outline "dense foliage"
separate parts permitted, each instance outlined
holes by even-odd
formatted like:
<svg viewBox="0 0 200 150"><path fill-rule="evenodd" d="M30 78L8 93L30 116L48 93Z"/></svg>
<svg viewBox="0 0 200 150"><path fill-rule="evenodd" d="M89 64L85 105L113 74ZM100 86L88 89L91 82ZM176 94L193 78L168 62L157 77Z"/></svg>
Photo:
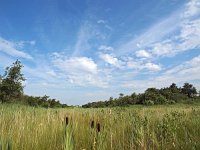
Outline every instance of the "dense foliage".
<svg viewBox="0 0 200 150"><path fill-rule="evenodd" d="M24 76L21 72L21 70L23 67L23 66L19 60L18 60L11 65L11 66L6 68L4 75L0 76L0 102L3 103L20 102L33 106L40 106L48 108L49 107L53 108L54 107L64 107L68 106L65 104L61 104L58 100L54 99L50 99L49 96L36 97L32 96L24 95L23 90L24 87L22 83L25 81L25 77Z"/></svg>
<svg viewBox="0 0 200 150"><path fill-rule="evenodd" d="M183 102L184 103L189 103L200 100L200 98L197 94L197 90L196 89L193 85L189 83L186 83L182 86L184 87L176 87L178 86L174 83L173 83L168 87L167 87L159 89L153 88L149 88L143 93L138 94L134 93L128 96L129 95L124 96L121 92L119 98L112 99L114 98L112 97L110 97L110 99L106 101L99 101L86 104L81 107L87 108L94 107L92 108L105 107L123 106L136 105L134 104L147 105L166 104L171 104Z"/></svg>
<svg viewBox="0 0 200 150"><path fill-rule="evenodd" d="M18 61L14 62L12 66L6 68L6 70L3 76L0 77L0 98L2 102L15 101L23 95L23 90L22 81L25 81L25 79L22 73L21 72L22 67L23 67L20 62L20 61L16 60Z"/></svg>
<svg viewBox="0 0 200 150"><path fill-rule="evenodd" d="M52 100L49 96L45 95L41 97L39 96L35 97L37 96L32 96L24 95L22 99L23 102L31 106L37 107L39 106L47 108L63 107L68 107L68 105L64 104L62 104L58 101L60 100L53 99Z"/></svg>

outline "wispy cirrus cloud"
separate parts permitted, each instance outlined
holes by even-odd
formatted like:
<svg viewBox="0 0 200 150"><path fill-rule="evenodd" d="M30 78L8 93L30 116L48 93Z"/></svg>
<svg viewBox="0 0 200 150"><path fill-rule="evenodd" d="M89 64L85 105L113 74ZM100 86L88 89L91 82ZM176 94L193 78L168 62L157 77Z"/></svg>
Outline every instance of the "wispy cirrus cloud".
<svg viewBox="0 0 200 150"><path fill-rule="evenodd" d="M146 62L140 59L138 60L131 59L126 62L126 66L125 67L129 69L138 70L136 71L141 72L145 70L148 71L153 72L157 72L162 70L162 66L159 64L154 63L150 62Z"/></svg>
<svg viewBox="0 0 200 150"><path fill-rule="evenodd" d="M151 45L151 53L155 56L173 56L181 52L182 52L195 49L196 48L200 47L200 27L199 29L200 23L200 19L196 19L191 21L186 21L181 25L180 34L179 33L176 37L176 39L171 38L164 41L158 42Z"/></svg>
<svg viewBox="0 0 200 150"><path fill-rule="evenodd" d="M21 48L22 48L24 43L24 41L16 42L9 41L0 37L0 51L4 53L13 57L18 57L28 59L32 59L32 56L31 55L27 53L22 50L18 49ZM35 42L29 42L33 44Z"/></svg>
<svg viewBox="0 0 200 150"><path fill-rule="evenodd" d="M157 64L151 63L145 63L142 68L152 71L160 71L161 70L161 66Z"/></svg>
<svg viewBox="0 0 200 150"><path fill-rule="evenodd" d="M137 37L132 39L126 43L122 45L119 49L120 53L127 53L136 52L136 56L140 54L142 54L140 50L138 49L148 49L148 51L146 51L149 55L153 55L155 57L164 57L173 56L181 52L194 49L199 47L200 45L200 27L199 29L200 23L200 5L198 0L190 0L189 2L185 4L185 6L168 17L163 19L162 21L157 23L146 31ZM137 46L139 45L140 47ZM144 55L144 50L143 52Z"/></svg>
<svg viewBox="0 0 200 150"><path fill-rule="evenodd" d="M120 55L126 54L128 53L132 53L138 50L138 44L140 49L143 48L145 49L147 47L151 44L155 42L163 39L172 33L178 28L180 19L178 14L176 14L180 12L178 11L174 14L173 14L167 18L165 18L161 21L155 24L151 27L138 36L133 38L121 45L120 46L117 53Z"/></svg>
<svg viewBox="0 0 200 150"><path fill-rule="evenodd" d="M16 45L21 48L23 48L25 44L27 44L33 46L36 44L36 41L32 40L33 41L22 41L16 42Z"/></svg>
<svg viewBox="0 0 200 150"><path fill-rule="evenodd" d="M93 28L88 21L85 21L81 26L78 32L77 39L74 49L73 54L73 56L81 55L85 51L91 48L91 44L90 46L89 41L94 35L94 30L91 28Z"/></svg>
<svg viewBox="0 0 200 150"><path fill-rule="evenodd" d="M199 88L200 88L200 87L198 84L200 83L200 79L199 75L200 71L200 55L198 55L190 60L186 61L179 65L175 66L170 69L165 70L162 74L158 75L155 77L151 77L151 76L148 78L140 80L134 80L129 82L125 82L124 81L123 86L127 88L132 88L136 90L137 91L141 92L150 87L155 87L160 88L164 86L168 86L173 82L178 84L181 85L186 82L190 82L192 83Z"/></svg>
<svg viewBox="0 0 200 150"><path fill-rule="evenodd" d="M73 56L80 56L88 52L89 50L90 52L92 48L96 48L97 49L98 44L106 40L108 35L108 32L103 31L98 25L98 24L93 21L85 20L84 20L80 27L80 28L77 34L77 38L76 43L74 47ZM108 47L108 46L103 45L98 48L103 49L105 50L107 47L107 50L112 49L112 47ZM101 23L104 21L100 20Z"/></svg>
<svg viewBox="0 0 200 150"><path fill-rule="evenodd" d="M98 49L100 50L107 51L113 51L115 49L113 47L105 45L100 45Z"/></svg>
<svg viewBox="0 0 200 150"><path fill-rule="evenodd" d="M184 17L188 17L186 18L191 17L192 17L199 14L200 12L200 8L199 10L200 6L200 1L198 0L190 0L186 5L186 9L184 13Z"/></svg>
<svg viewBox="0 0 200 150"><path fill-rule="evenodd" d="M152 53L158 56L172 56L177 54L181 52L191 50L199 47L200 45L200 27L199 29L200 23L200 2L197 0L190 0L184 7L178 17L180 18L179 27L177 30L178 32L174 35L170 36L170 38L167 38L163 41L155 43L152 46Z"/></svg>
<svg viewBox="0 0 200 150"><path fill-rule="evenodd" d="M188 61L183 62L183 63L172 68L166 71L161 76L156 79L159 81L163 81L163 82L167 80L169 81L180 82L184 82L190 80L190 81L194 80L198 80L200 79L199 75L200 71L200 55L197 56Z"/></svg>
<svg viewBox="0 0 200 150"><path fill-rule="evenodd" d="M96 22L99 24L103 23L101 24L104 24L106 23L105 20L101 20L103 19L99 20Z"/></svg>

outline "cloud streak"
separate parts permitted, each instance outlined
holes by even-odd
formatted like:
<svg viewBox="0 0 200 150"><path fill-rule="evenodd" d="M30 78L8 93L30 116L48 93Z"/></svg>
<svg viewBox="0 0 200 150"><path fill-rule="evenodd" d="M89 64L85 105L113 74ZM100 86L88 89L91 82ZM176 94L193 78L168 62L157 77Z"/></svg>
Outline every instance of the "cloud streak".
<svg viewBox="0 0 200 150"><path fill-rule="evenodd" d="M135 80L128 82L124 82L123 87L130 88L132 88L138 91L139 92L141 92L150 87L156 87L160 88L164 86L168 86L172 83L182 84L186 82L190 82L195 84L195 85L199 84L200 80L199 73L200 75L200 65L199 67L200 61L200 55L198 55L190 60L186 61L179 65L175 66L172 68L164 71L161 75L157 75L157 77L151 78L153 77L146 78L148 79L139 80ZM199 82L196 82L197 81Z"/></svg>
<svg viewBox="0 0 200 150"><path fill-rule="evenodd" d="M140 35L136 38L131 39L131 40L124 44L119 48L119 54L121 54L135 52L137 57L148 55L148 56L152 55L154 57L165 57L174 56L179 53L197 48L200 46L200 17L199 19L200 13L200 2L197 0L190 0L186 5L179 10L177 11L167 18L164 18L162 22L157 23L146 31ZM140 48L148 50L146 51L142 51L137 49L142 49Z"/></svg>
<svg viewBox="0 0 200 150"><path fill-rule="evenodd" d="M0 38L0 51L7 54L8 55L12 56L13 57L18 57L28 59L32 59L32 56L27 53L23 52L23 51L18 49L18 47L23 46L23 44L21 43L12 42L4 39L1 37Z"/></svg>

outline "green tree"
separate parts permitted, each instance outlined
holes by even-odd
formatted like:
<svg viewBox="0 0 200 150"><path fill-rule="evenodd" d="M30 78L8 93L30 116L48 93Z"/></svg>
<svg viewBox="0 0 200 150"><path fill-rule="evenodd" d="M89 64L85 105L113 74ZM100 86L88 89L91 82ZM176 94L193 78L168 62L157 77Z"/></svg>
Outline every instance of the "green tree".
<svg viewBox="0 0 200 150"><path fill-rule="evenodd" d="M144 95L145 94L144 100L144 104L152 104L150 105L155 104L162 104L167 103L167 99L162 95L161 95L159 90L155 88L149 88L145 91Z"/></svg>
<svg viewBox="0 0 200 150"><path fill-rule="evenodd" d="M172 93L179 93L179 90L176 84L174 83L172 83L169 88L170 89Z"/></svg>
<svg viewBox="0 0 200 150"><path fill-rule="evenodd" d="M199 89L198 95L200 98L200 91Z"/></svg>
<svg viewBox="0 0 200 150"><path fill-rule="evenodd" d="M121 93L119 94L119 98L121 98L125 95L122 93Z"/></svg>
<svg viewBox="0 0 200 150"><path fill-rule="evenodd" d="M191 84L187 83L184 83L183 88L181 90L182 93L185 94L190 98L194 96L196 96L197 92L196 88Z"/></svg>
<svg viewBox="0 0 200 150"><path fill-rule="evenodd" d="M1 78L0 94L2 102L7 102L7 101L19 99L20 97L23 93L23 87L22 82L25 81L24 75L21 72L21 70L23 66L19 60L15 61L10 67L7 67L5 72L3 76Z"/></svg>
<svg viewBox="0 0 200 150"><path fill-rule="evenodd" d="M2 76L0 74L0 102L2 102L2 100L3 94L1 90L2 84Z"/></svg>

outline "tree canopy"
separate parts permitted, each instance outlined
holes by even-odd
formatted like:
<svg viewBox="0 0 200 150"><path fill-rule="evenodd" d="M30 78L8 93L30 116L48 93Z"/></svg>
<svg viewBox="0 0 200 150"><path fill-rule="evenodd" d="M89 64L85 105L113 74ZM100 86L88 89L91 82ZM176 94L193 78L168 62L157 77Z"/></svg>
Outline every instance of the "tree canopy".
<svg viewBox="0 0 200 150"><path fill-rule="evenodd" d="M3 102L12 101L17 99L21 97L23 93L23 87L22 82L25 81L25 77L24 76L21 72L21 70L23 66L19 60L15 61L10 67L7 67L3 76L1 76L1 80L0 85L1 83L0 89L1 93L0 97L2 101Z"/></svg>
<svg viewBox="0 0 200 150"><path fill-rule="evenodd" d="M47 108L52 107L50 108L57 107L67 107L67 105L66 104L62 104L58 101L60 100L53 99L50 99L50 97L46 95L39 97L24 95L23 88L24 90L23 82L25 79L24 75L22 74L22 70L23 66L19 60L16 60L12 65L6 68L4 74L2 75L0 75L0 99L1 103L14 102L19 102L30 105L30 106L34 106L38 107L39 106Z"/></svg>
<svg viewBox="0 0 200 150"><path fill-rule="evenodd" d="M124 96L124 94L120 93L118 98L109 97L111 98L107 101L102 101L92 102L84 105L81 107L87 108L92 107L96 108L101 107L106 107L123 106L138 105L136 104L145 105L150 105L167 104L171 104L183 102L190 103L197 100L200 101L200 99L197 95L197 93L196 89L192 84L188 83L183 83L185 84L181 87L176 87L178 86L174 83L173 83L168 87L167 87L159 89L153 88L149 88L143 93L136 94L135 92L130 95L131 96L128 95Z"/></svg>

